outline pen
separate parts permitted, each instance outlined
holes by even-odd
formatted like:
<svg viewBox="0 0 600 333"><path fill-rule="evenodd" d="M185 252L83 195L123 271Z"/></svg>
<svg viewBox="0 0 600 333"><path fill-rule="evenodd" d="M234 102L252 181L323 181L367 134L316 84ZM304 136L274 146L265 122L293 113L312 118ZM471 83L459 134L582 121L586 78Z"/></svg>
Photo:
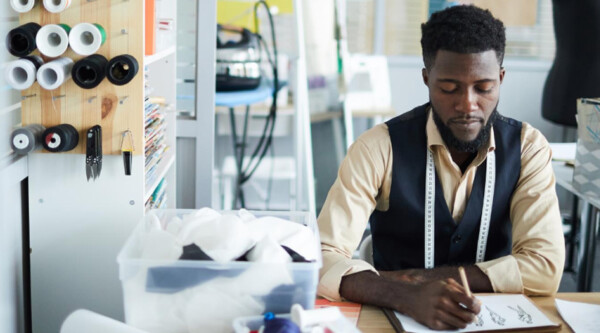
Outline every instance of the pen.
<svg viewBox="0 0 600 333"><path fill-rule="evenodd" d="M466 291L466 293L468 297L472 297L472 293L471 293L467 279L464 268L461 266L458 268L460 277L462 281L463 286Z"/></svg>

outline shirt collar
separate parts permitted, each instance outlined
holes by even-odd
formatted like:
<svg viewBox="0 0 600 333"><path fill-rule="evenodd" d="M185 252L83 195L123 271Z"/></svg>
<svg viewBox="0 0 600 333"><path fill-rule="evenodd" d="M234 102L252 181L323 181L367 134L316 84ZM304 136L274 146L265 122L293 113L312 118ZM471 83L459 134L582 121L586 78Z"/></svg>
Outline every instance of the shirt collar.
<svg viewBox="0 0 600 333"><path fill-rule="evenodd" d="M431 105L428 109L428 119L426 124L427 144L429 149L433 151L433 146L440 146L445 150L449 151L446 145L441 136L433 118ZM483 148L479 152L487 150L487 152L494 151L496 147L495 142L495 138L493 129L490 132L489 140Z"/></svg>

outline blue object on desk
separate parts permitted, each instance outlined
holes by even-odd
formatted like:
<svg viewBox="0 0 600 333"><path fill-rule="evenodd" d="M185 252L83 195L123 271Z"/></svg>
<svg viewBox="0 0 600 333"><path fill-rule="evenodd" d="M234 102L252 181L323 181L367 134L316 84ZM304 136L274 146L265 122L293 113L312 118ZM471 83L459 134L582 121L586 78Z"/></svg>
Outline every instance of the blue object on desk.
<svg viewBox="0 0 600 333"><path fill-rule="evenodd" d="M234 107L240 105L247 105L257 103L265 100L272 96L273 88L271 84L262 80L258 88L251 90L240 91L230 92L216 92L215 99L215 103L217 106Z"/></svg>
<svg viewBox="0 0 600 333"><path fill-rule="evenodd" d="M234 107L241 105L248 105L264 101L272 96L273 90L273 83L266 80L262 80L258 88L251 90L228 92L216 92L215 101L216 106ZM284 81L283 81L279 81L279 90L288 84Z"/></svg>

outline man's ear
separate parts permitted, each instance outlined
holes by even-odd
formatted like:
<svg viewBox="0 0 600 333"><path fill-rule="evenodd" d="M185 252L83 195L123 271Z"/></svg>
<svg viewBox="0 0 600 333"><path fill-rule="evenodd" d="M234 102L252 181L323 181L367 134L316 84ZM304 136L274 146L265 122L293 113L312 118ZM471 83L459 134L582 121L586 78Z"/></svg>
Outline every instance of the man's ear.
<svg viewBox="0 0 600 333"><path fill-rule="evenodd" d="M504 67L501 67L500 70L499 81L500 79L500 84L502 84L505 74L505 70Z"/></svg>
<svg viewBox="0 0 600 333"><path fill-rule="evenodd" d="M428 73L426 68L423 68L422 71L422 75L423 81L426 86L428 86ZM503 74L502 75L503 77Z"/></svg>

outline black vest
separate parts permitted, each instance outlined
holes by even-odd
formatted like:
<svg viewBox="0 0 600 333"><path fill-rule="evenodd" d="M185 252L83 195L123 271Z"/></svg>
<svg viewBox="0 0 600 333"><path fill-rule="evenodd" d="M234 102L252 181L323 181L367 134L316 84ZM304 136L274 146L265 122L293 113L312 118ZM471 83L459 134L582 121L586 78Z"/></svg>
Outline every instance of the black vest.
<svg viewBox="0 0 600 333"><path fill-rule="evenodd" d="M376 210L372 213L370 220L373 243L373 254L376 270L393 270L415 268L424 268L424 217L427 144L426 129L428 103L387 121L393 152L393 165L389 209L384 212ZM509 214L511 198L519 178L521 162L521 122L500 115L493 125L496 147L496 178L491 217L485 257L486 261L510 254L512 244L511 223ZM444 197L441 185L437 176L435 183L435 243L434 247L435 266L471 264L475 262L485 183L486 160L478 167L471 192L462 220L457 224L453 219Z"/></svg>

